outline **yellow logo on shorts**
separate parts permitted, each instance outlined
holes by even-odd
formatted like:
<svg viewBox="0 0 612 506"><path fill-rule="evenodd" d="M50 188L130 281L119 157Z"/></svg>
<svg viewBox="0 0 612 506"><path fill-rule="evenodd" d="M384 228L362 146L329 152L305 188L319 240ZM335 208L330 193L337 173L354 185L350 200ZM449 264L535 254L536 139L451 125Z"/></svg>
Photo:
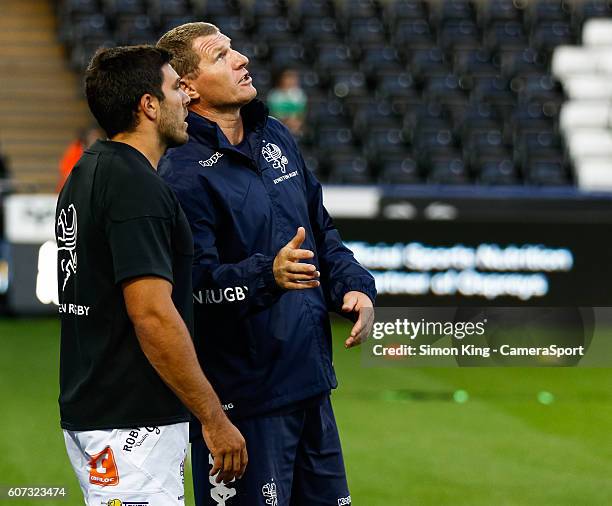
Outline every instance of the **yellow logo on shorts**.
<svg viewBox="0 0 612 506"><path fill-rule="evenodd" d="M122 501L118 499L112 499L107 502L107 506L122 506Z"/></svg>

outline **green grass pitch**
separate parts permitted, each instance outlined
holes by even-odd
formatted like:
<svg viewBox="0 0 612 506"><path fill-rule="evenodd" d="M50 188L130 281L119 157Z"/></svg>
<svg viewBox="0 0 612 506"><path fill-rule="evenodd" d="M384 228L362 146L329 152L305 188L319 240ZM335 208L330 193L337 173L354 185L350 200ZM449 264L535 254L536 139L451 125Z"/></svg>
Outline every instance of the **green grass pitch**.
<svg viewBox="0 0 612 506"><path fill-rule="evenodd" d="M609 369L456 369L363 368L359 349L344 350L341 345L350 327L341 321L334 322L335 364L341 387L332 396L341 433L353 503L357 506L462 506L497 505L579 506L608 505L612 499L612 375ZM57 396L58 390L58 323L54 320L1 320L0 325L0 394L2 402L0 430L0 486L38 485L68 487L68 498L53 500L10 500L5 504L59 506L82 504L80 491L67 459L58 422ZM187 477L187 504L193 504L189 473ZM468 392L456 398L465 402L453 402L453 391ZM539 399L538 392L551 392Z"/></svg>

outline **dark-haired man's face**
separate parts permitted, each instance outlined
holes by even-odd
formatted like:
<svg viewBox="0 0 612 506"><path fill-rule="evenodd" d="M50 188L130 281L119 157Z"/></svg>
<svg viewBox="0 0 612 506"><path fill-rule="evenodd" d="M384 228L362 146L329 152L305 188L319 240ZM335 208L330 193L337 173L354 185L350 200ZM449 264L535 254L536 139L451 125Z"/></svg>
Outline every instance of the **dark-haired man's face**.
<svg viewBox="0 0 612 506"><path fill-rule="evenodd" d="M190 100L188 95L181 89L179 76L170 65L167 64L162 67L163 80L162 89L165 99L160 102L160 114L158 126L158 130L163 143L168 147L172 147L184 144L188 141L187 124L185 121L187 114L187 106Z"/></svg>
<svg viewBox="0 0 612 506"><path fill-rule="evenodd" d="M200 96L201 105L206 108L211 108L219 110L238 108L249 103L257 94L246 67L249 62L248 58L231 47L231 40L221 33L199 37L193 41L193 49L200 55L199 74L189 81Z"/></svg>

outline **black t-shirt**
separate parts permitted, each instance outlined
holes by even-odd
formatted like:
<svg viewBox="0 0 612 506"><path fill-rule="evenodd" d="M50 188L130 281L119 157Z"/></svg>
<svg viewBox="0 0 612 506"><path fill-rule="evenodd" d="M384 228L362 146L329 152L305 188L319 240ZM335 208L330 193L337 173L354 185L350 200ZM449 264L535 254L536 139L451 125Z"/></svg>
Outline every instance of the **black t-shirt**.
<svg viewBox="0 0 612 506"><path fill-rule="evenodd" d="M72 172L59 197L56 214L56 236L58 243L58 277L61 323L60 382L61 427L71 430L89 430L162 425L188 421L188 411L157 374L142 351L126 310L121 283L135 277L154 276L166 279L173 283L172 299L187 326L192 331L192 304L191 271L193 244L189 225L174 194L141 153L127 144L109 141L99 141L86 151Z"/></svg>

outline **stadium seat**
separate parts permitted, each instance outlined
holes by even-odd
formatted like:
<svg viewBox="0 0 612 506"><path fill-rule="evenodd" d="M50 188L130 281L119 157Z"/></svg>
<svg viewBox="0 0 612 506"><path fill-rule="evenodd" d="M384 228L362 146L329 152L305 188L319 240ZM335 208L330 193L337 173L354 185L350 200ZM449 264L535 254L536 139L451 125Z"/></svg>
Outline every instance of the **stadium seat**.
<svg viewBox="0 0 612 506"><path fill-rule="evenodd" d="M394 43L397 48L407 53L410 48L427 46L430 47L434 45L433 35L430 26L426 20L420 19L412 19L399 21L395 27L392 38Z"/></svg>
<svg viewBox="0 0 612 506"><path fill-rule="evenodd" d="M423 93L424 98L429 101L436 101L440 103L443 103L456 97L463 97L464 95L459 79L454 74L449 74L445 76L432 76L426 81Z"/></svg>
<svg viewBox="0 0 612 506"><path fill-rule="evenodd" d="M405 111L403 125L409 139L413 139L417 133L425 129L432 130L441 130L452 129L452 125L444 107L440 103L434 102L420 102L417 106Z"/></svg>
<svg viewBox="0 0 612 506"><path fill-rule="evenodd" d="M584 44L588 46L612 46L612 19L594 19L586 22L584 26L582 36Z"/></svg>
<svg viewBox="0 0 612 506"><path fill-rule="evenodd" d="M380 124L369 129L366 145L368 156L371 160L378 160L380 157L392 154L400 154L406 151L406 143L404 137L404 133L399 126L394 127L390 126L381 126Z"/></svg>
<svg viewBox="0 0 612 506"><path fill-rule="evenodd" d="M476 101L469 104L463 108L458 108L451 111L451 115L453 130L457 136L463 137L468 129L484 129L488 130L500 128L502 122L498 115L497 110L492 106L486 102Z"/></svg>
<svg viewBox="0 0 612 506"><path fill-rule="evenodd" d="M534 185L551 186L567 185L571 183L571 181L567 170L562 160L540 160L531 162L529 166L524 169L527 182Z"/></svg>
<svg viewBox="0 0 612 506"><path fill-rule="evenodd" d="M448 75L450 72L449 66L446 62L444 55L441 49L436 46L431 46L427 47L422 47L413 49L409 58L409 63L408 67L411 73L421 82L434 75Z"/></svg>
<svg viewBox="0 0 612 506"><path fill-rule="evenodd" d="M348 41L355 46L359 47L365 44L371 44L375 43L379 44L383 44L386 38L383 23L379 19L373 18L358 18L354 19L350 19L347 28L347 33Z"/></svg>
<svg viewBox="0 0 612 506"><path fill-rule="evenodd" d="M544 22L560 22L567 21L569 18L569 7L567 3L562 0L540 0L538 1L526 3L525 16L525 20L530 27L534 27Z"/></svg>
<svg viewBox="0 0 612 506"><path fill-rule="evenodd" d="M315 64L317 71L322 74L327 74L331 69L340 70L352 70L356 67L352 57L351 50L348 45L340 43L323 43L317 45L315 48L316 59Z"/></svg>
<svg viewBox="0 0 612 506"><path fill-rule="evenodd" d="M297 42L274 42L269 44L269 62L275 68L280 69L296 67L300 67L310 63L309 55L303 45Z"/></svg>
<svg viewBox="0 0 612 506"><path fill-rule="evenodd" d="M75 15L70 25L63 34L70 46L78 45L87 41L97 41L110 39L110 27L105 16L101 14L87 14L83 15Z"/></svg>
<svg viewBox="0 0 612 506"><path fill-rule="evenodd" d="M612 191L612 174L610 157L592 157L581 160L577 160L575 163L576 170L575 171L578 187L585 190Z"/></svg>
<svg viewBox="0 0 612 506"><path fill-rule="evenodd" d="M415 83L410 74L403 72L384 71L378 74L378 81L376 87L376 92L379 97L387 97L392 99L409 96L414 96L415 92Z"/></svg>
<svg viewBox="0 0 612 506"><path fill-rule="evenodd" d="M315 19L321 19L328 18L333 16L333 12L331 4L328 0L295 0L297 1L287 2L288 13L288 17L293 24L297 25L301 25L303 21L310 18Z"/></svg>
<svg viewBox="0 0 612 506"><path fill-rule="evenodd" d="M376 80L381 73L390 71L401 72L402 66L397 49L391 45L371 44L362 48L360 55L360 67L363 72L370 77L371 80Z"/></svg>
<svg viewBox="0 0 612 506"><path fill-rule="evenodd" d="M63 0L59 6L60 12L60 18L77 16L95 14L99 13L99 5L97 0Z"/></svg>
<svg viewBox="0 0 612 506"><path fill-rule="evenodd" d="M146 12L145 6L142 0L101 0L104 7L105 14L115 17L116 16L139 15L147 13Z"/></svg>
<svg viewBox="0 0 612 506"><path fill-rule="evenodd" d="M148 0L149 13L156 16L160 25L166 23L168 17L185 17L191 14L190 7L187 0Z"/></svg>
<svg viewBox="0 0 612 506"><path fill-rule="evenodd" d="M612 106L609 102L587 101L570 101L565 104L560 113L559 120L559 128L566 133L576 129L587 128L612 129Z"/></svg>
<svg viewBox="0 0 612 506"><path fill-rule="evenodd" d="M318 129L318 138L317 147L328 156L335 152L353 152L355 145L355 141L352 131L349 127L345 128L329 127L326 125Z"/></svg>
<svg viewBox="0 0 612 506"><path fill-rule="evenodd" d="M608 157L612 160L612 131L596 128L584 128L571 131L567 134L566 139L568 145L568 149L572 159L584 159L592 157Z"/></svg>
<svg viewBox="0 0 612 506"><path fill-rule="evenodd" d="M265 17L257 20L255 24L255 34L253 39L260 41L264 41L270 44L277 43L290 43L295 40L295 35L292 33L288 19L286 17L279 16L275 17Z"/></svg>
<svg viewBox="0 0 612 506"><path fill-rule="evenodd" d="M564 81L564 89L571 100L612 100L612 76L597 74L581 74L574 76L569 76Z"/></svg>
<svg viewBox="0 0 612 506"><path fill-rule="evenodd" d="M341 33L339 30L336 20L331 17L322 18L322 19L309 17L304 19L301 25L301 34L303 39L306 44L314 44L320 42L326 42L341 43Z"/></svg>
<svg viewBox="0 0 612 506"><path fill-rule="evenodd" d="M266 65L260 66L253 64L249 64L248 70L252 77L254 85L258 91L261 96L265 96L272 86L272 74Z"/></svg>
<svg viewBox="0 0 612 506"><path fill-rule="evenodd" d="M476 23L470 19L464 19L460 20L452 19L443 23L439 30L438 41L439 46L446 54L452 50L478 48L481 44L480 39L481 37L479 29Z"/></svg>
<svg viewBox="0 0 612 506"><path fill-rule="evenodd" d="M457 21L463 21L472 20L474 14L471 3L467 0L441 0L440 2L431 2L431 11L430 18L434 25L440 25L450 20Z"/></svg>
<svg viewBox="0 0 612 506"><path fill-rule="evenodd" d="M283 15L283 8L282 3L278 0L264 0L250 1L240 0L240 9L244 14L253 18L259 22L263 21L266 18L274 18Z"/></svg>
<svg viewBox="0 0 612 506"><path fill-rule="evenodd" d="M504 51L501 55L501 74L507 78L513 78L517 76L522 76L534 74L542 74L547 72L547 60L542 53L529 47L521 49Z"/></svg>
<svg viewBox="0 0 612 506"><path fill-rule="evenodd" d="M500 71L499 67L494 62L493 57L489 51L481 47L476 49L462 49L454 52L453 63L453 70L456 75L461 77L474 76L495 76L499 75Z"/></svg>
<svg viewBox="0 0 612 506"><path fill-rule="evenodd" d="M223 27L223 33L232 39L244 38L246 31L246 26L241 16L233 14L226 14L217 16L211 20L218 26Z"/></svg>
<svg viewBox="0 0 612 506"><path fill-rule="evenodd" d="M168 15L170 16L162 16L160 26L158 33L159 36L176 27L186 23L196 22L200 20L200 18L194 15L190 14L179 16Z"/></svg>
<svg viewBox="0 0 612 506"><path fill-rule="evenodd" d="M379 160L380 170L378 181L382 183L393 184L416 184L421 182L422 180L418 170L418 165L415 159L406 154L393 156L388 154Z"/></svg>
<svg viewBox="0 0 612 506"><path fill-rule="evenodd" d="M330 83L329 86L331 91L336 97L343 98L349 97L357 95L361 96L367 93L365 76L361 71L341 70L329 70Z"/></svg>
<svg viewBox="0 0 612 506"><path fill-rule="evenodd" d="M197 16L202 20L209 21L209 22L220 16L225 16L235 12L235 8L233 2L226 0L191 0L193 14Z"/></svg>
<svg viewBox="0 0 612 506"><path fill-rule="evenodd" d="M515 98L510 88L508 80L500 76L479 76L474 79L470 95L471 101L483 101L490 104L514 104Z"/></svg>
<svg viewBox="0 0 612 506"><path fill-rule="evenodd" d="M117 27L115 31L115 37L120 45L125 45L148 44L155 43L157 36L152 23L150 17L146 15L126 16L121 16L117 21Z"/></svg>
<svg viewBox="0 0 612 506"><path fill-rule="evenodd" d="M570 44L574 42L576 38L568 22L562 22L556 21L554 22L547 22L538 24L534 29L531 36L531 45L535 50L549 52L557 46L564 44Z"/></svg>
<svg viewBox="0 0 612 506"><path fill-rule="evenodd" d="M513 161L510 157L501 158L495 157L481 159L476 178L480 183L488 185L514 185L519 184L520 178L516 167Z"/></svg>
<svg viewBox="0 0 612 506"><path fill-rule="evenodd" d="M199 19L214 22L250 60L249 68L260 96L265 97L272 85L272 77L288 67L298 71L309 100L303 135L298 139L311 158L320 161L316 169L323 178L329 172L338 181L364 181L369 177L384 182L474 182L482 184L566 184L571 181L567 160L584 164L590 148L594 156L607 156L607 140L596 145L580 136L587 129L597 129L596 140L610 131L610 106L612 99L612 24L612 3L608 0L485 0L384 0L61 0L58 9L64 19L59 25L59 35L66 45L72 67L83 69L97 46L155 41L159 34L176 25ZM350 161L365 158L367 169L354 171ZM343 154L332 167L324 161L333 154ZM581 33L586 45L580 48L572 46ZM452 161L463 157L463 168ZM569 139L563 144L558 131Z"/></svg>
<svg viewBox="0 0 612 506"><path fill-rule="evenodd" d="M512 127L519 130L528 129L538 129L543 130L552 128L554 123L553 111L549 110L543 103L535 101L533 102L520 102L517 106L512 116Z"/></svg>
<svg viewBox="0 0 612 506"><path fill-rule="evenodd" d="M401 121L393 111L390 104L383 100L374 102L370 100L367 100L358 105L353 106L354 110L352 111L353 121L353 130L363 141L369 136L372 129L382 129L386 128L393 129L401 129Z"/></svg>
<svg viewBox="0 0 612 506"><path fill-rule="evenodd" d="M605 62L609 59L611 60L609 50L605 48L582 47L570 46L561 46L556 49L553 55L551 65L552 74L561 80L574 75L580 76L581 75L595 73L606 66Z"/></svg>
<svg viewBox="0 0 612 506"><path fill-rule="evenodd" d="M503 22L493 22L486 30L484 38L486 46L489 50L494 51L512 49L520 49L528 46L527 39L524 31L523 26L520 22L512 21L507 21Z"/></svg>
<svg viewBox="0 0 612 506"><path fill-rule="evenodd" d="M371 182L371 176L368 167L367 161L363 157L356 154L340 154L331 156L329 163L330 170L329 173L329 182L333 183L352 184L367 184Z"/></svg>
<svg viewBox="0 0 612 506"><path fill-rule="evenodd" d="M70 67L80 72L84 72L93 56L98 49L102 47L112 47L117 45L117 42L113 39L109 37L108 39L89 39L81 42L73 48L70 54Z"/></svg>
<svg viewBox="0 0 612 506"><path fill-rule="evenodd" d="M428 6L426 1L420 0L405 0L401 1L391 1L383 3L383 16L387 26L395 26L395 24L401 21L419 19L426 20L428 15Z"/></svg>
<svg viewBox="0 0 612 506"><path fill-rule="evenodd" d="M454 139L451 128L444 129L436 128L425 128L413 132L413 142L415 154L421 159L429 159L435 153L446 153L450 151L455 151Z"/></svg>
<svg viewBox="0 0 612 506"><path fill-rule="evenodd" d="M463 160L459 157L442 157L433 160L429 172L428 182L439 184L466 184L470 181Z"/></svg>
<svg viewBox="0 0 612 506"><path fill-rule="evenodd" d="M517 94L520 101L562 102L564 98L563 91L559 83L549 74L530 74L532 75L520 76L512 80L511 87Z"/></svg>
<svg viewBox="0 0 612 506"><path fill-rule="evenodd" d="M495 22L506 22L510 21L517 22L521 22L522 10L518 2L515 3L514 0L488 0L481 2L476 2L477 8L477 19L480 25L484 28Z"/></svg>
<svg viewBox="0 0 612 506"><path fill-rule="evenodd" d="M335 3L335 12L337 17L346 19L357 18L365 19L372 18L378 18L378 10L376 4L371 0L342 0Z"/></svg>
<svg viewBox="0 0 612 506"><path fill-rule="evenodd" d="M336 129L341 128L350 128L350 120L343 104L340 100L333 98L329 99L325 97L310 97L309 102L306 123L321 127L326 126L331 127Z"/></svg>
<svg viewBox="0 0 612 506"><path fill-rule="evenodd" d="M304 161L306 168L312 172L318 179L322 180L327 177L323 172L317 154L311 150L307 149L302 149L301 151Z"/></svg>
<svg viewBox="0 0 612 506"><path fill-rule="evenodd" d="M608 0L584 0L579 2L573 2L569 3L573 21L576 26L581 26L584 22L584 21L592 18L607 17L612 17L612 3Z"/></svg>
<svg viewBox="0 0 612 506"><path fill-rule="evenodd" d="M504 150L504 137L501 128L474 128L468 127L463 134L463 138L464 158L468 159L473 154L479 156L487 154L499 153Z"/></svg>

